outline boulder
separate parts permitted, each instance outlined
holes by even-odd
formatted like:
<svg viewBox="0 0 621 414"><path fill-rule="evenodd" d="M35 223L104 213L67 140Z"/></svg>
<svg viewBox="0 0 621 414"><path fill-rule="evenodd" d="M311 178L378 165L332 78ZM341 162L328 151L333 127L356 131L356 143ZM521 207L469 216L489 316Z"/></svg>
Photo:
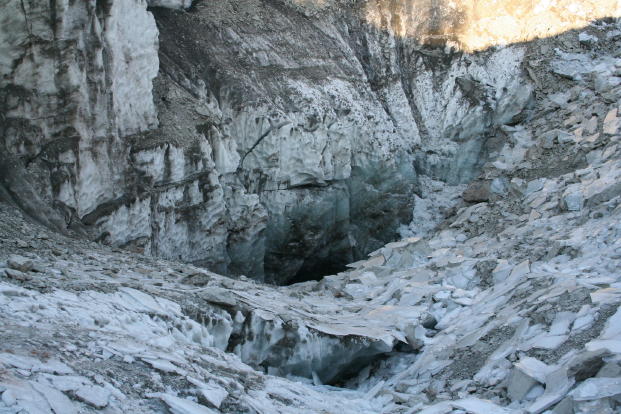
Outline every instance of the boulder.
<svg viewBox="0 0 621 414"><path fill-rule="evenodd" d="M467 202L484 202L489 201L491 188L490 181L486 180L478 180L471 183L463 193L462 198Z"/></svg>
<svg viewBox="0 0 621 414"><path fill-rule="evenodd" d="M34 265L32 260L22 256L16 255L11 255L7 261L8 266L12 269L14 269L22 272L26 272L31 271Z"/></svg>

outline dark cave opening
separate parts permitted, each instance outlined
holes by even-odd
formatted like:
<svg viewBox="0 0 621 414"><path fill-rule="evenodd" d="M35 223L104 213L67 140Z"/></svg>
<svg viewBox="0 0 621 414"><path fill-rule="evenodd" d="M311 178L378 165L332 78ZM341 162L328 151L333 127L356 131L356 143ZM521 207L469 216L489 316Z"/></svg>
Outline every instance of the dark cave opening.
<svg viewBox="0 0 621 414"><path fill-rule="evenodd" d="M342 256L334 256L332 257L322 258L311 261L306 260L303 265L295 275L282 284L286 286L309 281L320 281L323 277L336 274L344 271L348 269L347 265L353 261Z"/></svg>

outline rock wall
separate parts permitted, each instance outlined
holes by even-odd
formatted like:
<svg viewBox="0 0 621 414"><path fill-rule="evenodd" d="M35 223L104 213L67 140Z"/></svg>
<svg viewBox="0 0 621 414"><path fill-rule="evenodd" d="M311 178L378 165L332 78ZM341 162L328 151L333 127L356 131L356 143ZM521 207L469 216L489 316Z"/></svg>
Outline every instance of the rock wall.
<svg viewBox="0 0 621 414"><path fill-rule="evenodd" d="M532 97L532 81L522 66L525 46L513 45L470 54L459 51L460 42L451 43L448 35L430 42L430 20L419 17L436 9L421 2L415 9L412 2L319 2L242 0L213 2L114 0L45 3L34 1L5 1L0 10L0 72L2 165L5 171L1 194L49 225L86 231L105 243L199 264L216 271L283 283L332 272L395 238L400 224L411 222L414 200L427 197L429 179L441 187L466 183L473 179L498 144L493 132L498 127L525 119ZM458 27L449 15L435 14L442 27Z"/></svg>

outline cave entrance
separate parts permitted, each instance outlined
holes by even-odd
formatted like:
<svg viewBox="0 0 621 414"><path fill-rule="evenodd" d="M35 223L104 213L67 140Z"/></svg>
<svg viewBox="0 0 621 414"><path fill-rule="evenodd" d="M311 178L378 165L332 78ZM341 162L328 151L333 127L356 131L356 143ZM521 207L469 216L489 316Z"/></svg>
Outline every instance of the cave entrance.
<svg viewBox="0 0 621 414"><path fill-rule="evenodd" d="M351 258L339 255L334 257L320 258L313 260L307 259L295 275L281 284L286 286L309 281L318 281L322 279L326 276L333 275L348 269L347 265L352 262Z"/></svg>

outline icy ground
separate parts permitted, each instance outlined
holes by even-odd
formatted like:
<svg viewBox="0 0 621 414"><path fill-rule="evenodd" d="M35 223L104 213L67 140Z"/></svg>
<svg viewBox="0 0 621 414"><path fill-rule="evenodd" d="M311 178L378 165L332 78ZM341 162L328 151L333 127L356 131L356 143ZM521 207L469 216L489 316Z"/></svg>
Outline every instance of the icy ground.
<svg viewBox="0 0 621 414"><path fill-rule="evenodd" d="M55 234L26 219L12 207L0 204L0 413L265 413L476 413L621 413L621 76L620 50L601 55L587 50L580 53L554 51L547 62L533 62L530 72L538 86L538 97L531 119L499 131L506 141L475 183L465 190L464 198L435 230L413 225L409 231L429 234L390 244L338 275L289 287L275 287L223 277L190 265L155 259ZM563 81L552 84L546 78L560 75ZM438 199L450 199L440 187Z"/></svg>

